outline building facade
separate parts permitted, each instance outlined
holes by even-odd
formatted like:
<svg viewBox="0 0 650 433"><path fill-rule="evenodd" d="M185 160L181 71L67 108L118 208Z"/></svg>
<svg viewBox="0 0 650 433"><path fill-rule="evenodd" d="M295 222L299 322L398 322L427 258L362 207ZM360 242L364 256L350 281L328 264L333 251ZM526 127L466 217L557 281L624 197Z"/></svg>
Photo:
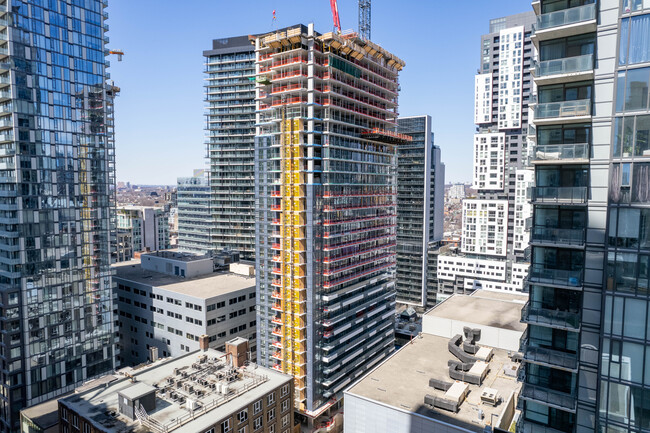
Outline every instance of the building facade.
<svg viewBox="0 0 650 433"><path fill-rule="evenodd" d="M134 253L145 251L155 251L169 249L171 246L168 218L169 214L162 208L138 206L121 206L117 208L117 234L119 241L117 251L117 261L123 261L132 259Z"/></svg>
<svg viewBox="0 0 650 433"><path fill-rule="evenodd" d="M397 302L412 305L423 309L435 302L435 292L430 292L428 269L430 265L428 252L443 236L444 212L444 165L441 161L441 149L434 145L431 117L427 116L405 117L398 119L398 132L408 135L413 138L411 142L397 146L398 163L397 180L397 272L396 284Z"/></svg>
<svg viewBox="0 0 650 433"><path fill-rule="evenodd" d="M211 191L208 175L202 170L195 170L195 175L191 177L182 177L177 180L177 209L178 231L178 250L185 252L192 252L198 254L204 254L214 251L213 245L211 241L211 234L213 230L213 224L211 216Z"/></svg>
<svg viewBox="0 0 650 433"><path fill-rule="evenodd" d="M284 29L256 38L257 110L256 165L259 169L256 184L256 271L258 288L258 362L295 376L296 408L314 418L340 397L343 389L368 368L392 352L394 339L396 215L396 145L411 139L396 133L398 74L404 65L400 59L369 41L360 39L354 34L316 33L312 24Z"/></svg>
<svg viewBox="0 0 650 433"><path fill-rule="evenodd" d="M544 1L533 3L537 19L534 41L537 55L534 71L537 95L531 139L535 141L534 163L536 184L532 196L534 206L531 236L532 258L530 277L530 300L522 317L528 324L527 338L523 340L526 374L522 395L525 400L522 431L603 432L640 432L650 427L649 396L647 313L648 307L647 253L648 202L650 113L648 103L650 76L650 2L642 1L599 0L574 3Z"/></svg>
<svg viewBox="0 0 650 433"><path fill-rule="evenodd" d="M175 357L198 349L200 335L209 335L209 347L224 351L226 341L236 337L241 337L250 340L250 351L256 351L255 279L226 272L214 273L212 259L205 257L193 257L173 252L173 255L142 255L140 260L134 260L114 265L120 338L120 359L122 365L135 365L151 360L151 348L155 347L159 357Z"/></svg>
<svg viewBox="0 0 650 433"><path fill-rule="evenodd" d="M4 366L0 404L0 431L19 431L19 409L64 394L87 379L114 369L115 341L114 335L111 269L111 234L115 226L115 179L112 100L119 90L107 84L106 37L106 2L91 0L82 3L6 1L0 3L0 199L2 209L2 229L0 233L0 291L3 305L2 362Z"/></svg>
<svg viewBox="0 0 650 433"><path fill-rule="evenodd" d="M212 49L202 53L206 59L207 147L211 196L211 210L213 225L210 240L213 249L239 251L241 259L253 259L255 247L255 197L254 193L255 179L254 154L255 120L255 47L247 35L213 40Z"/></svg>
<svg viewBox="0 0 650 433"><path fill-rule="evenodd" d="M478 130L474 137L473 170L473 187L477 192L477 197L463 199L462 232L460 254L446 253L438 257L446 263L438 266L446 272L439 282L438 301L454 293L466 293L467 288L524 292L526 280L518 278L520 267L528 267L530 252L528 245L527 222L531 212L526 192L533 182L532 170L528 169L529 159L528 127L529 103L534 87L530 72L533 49L530 37L535 19L534 13L530 12L490 20L490 33L481 37L480 71L475 78L475 122ZM496 260L503 263L497 268L506 270L502 277L490 279L490 272L477 273L476 269L490 269ZM453 261L454 267L446 266Z"/></svg>

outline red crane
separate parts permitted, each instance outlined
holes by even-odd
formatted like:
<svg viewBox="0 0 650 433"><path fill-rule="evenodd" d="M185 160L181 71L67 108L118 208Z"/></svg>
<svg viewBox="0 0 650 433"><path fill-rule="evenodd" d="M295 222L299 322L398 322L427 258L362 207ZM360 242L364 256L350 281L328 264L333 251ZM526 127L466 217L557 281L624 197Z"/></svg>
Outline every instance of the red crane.
<svg viewBox="0 0 650 433"><path fill-rule="evenodd" d="M333 18L334 26L338 30L339 34L341 32L341 28L338 10L337 0L330 0L330 2L332 13Z"/></svg>

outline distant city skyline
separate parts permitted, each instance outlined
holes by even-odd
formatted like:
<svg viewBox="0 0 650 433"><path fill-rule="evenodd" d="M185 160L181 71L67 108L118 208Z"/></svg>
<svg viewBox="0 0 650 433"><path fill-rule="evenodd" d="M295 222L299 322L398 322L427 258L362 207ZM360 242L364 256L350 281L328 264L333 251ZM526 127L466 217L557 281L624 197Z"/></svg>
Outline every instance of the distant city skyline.
<svg viewBox="0 0 650 433"><path fill-rule="evenodd" d="M272 30L301 22L314 22L317 28L328 30L333 27L329 1L310 2L310 8L296 8L294 3L285 0L270 2L255 0L246 3L246 7L228 7L226 2L194 1L191 8L178 8L176 3L168 2L112 0L109 4L110 48L123 50L125 54L122 62L111 56L110 78L123 90L116 102L116 142L117 180L140 185L175 185L177 177L184 176L195 168L205 166L204 120L204 81L202 52L212 39ZM462 10L462 32L457 26L458 20L450 19L458 14L457 3L404 1L399 6L386 0L374 0L372 6L372 39L407 62L401 78L400 116L432 114L436 145L441 147L447 170L447 183L463 182L471 180L471 159L474 133L472 83L479 64L477 39L488 31L486 19L532 10L528 0L479 2ZM339 12L343 29L357 30L357 0L339 0ZM175 35L163 23L177 23L183 30L182 35ZM428 55L422 55L422 45L427 45ZM277 19L273 25L272 13L275 8ZM412 44L413 39L421 40L421 44Z"/></svg>

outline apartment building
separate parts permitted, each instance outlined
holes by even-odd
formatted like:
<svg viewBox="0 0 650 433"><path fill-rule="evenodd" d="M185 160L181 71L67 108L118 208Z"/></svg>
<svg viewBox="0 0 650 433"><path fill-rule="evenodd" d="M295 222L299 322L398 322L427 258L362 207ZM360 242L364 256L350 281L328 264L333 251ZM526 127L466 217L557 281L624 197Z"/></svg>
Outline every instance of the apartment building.
<svg viewBox="0 0 650 433"><path fill-rule="evenodd" d="M434 145L431 117L427 116L404 117L397 119L398 131L411 137L412 141L397 146L398 163L397 178L397 272L396 284L397 302L414 306L422 309L435 304L435 291L429 290L432 285L435 290L436 282L429 282L428 269L430 265L428 251L436 245L443 237L444 212L444 165L441 161L441 149Z"/></svg>
<svg viewBox="0 0 650 433"><path fill-rule="evenodd" d="M246 342L236 339L228 342L225 353L208 348L204 337L201 349L172 359L159 360L149 365L125 373L125 376L108 375L86 385L73 395L58 400L59 432L112 433L131 431L144 431L154 433L234 432L289 433L293 431L294 417L292 408L293 385L291 376L253 364L249 364L242 354L247 352Z"/></svg>
<svg viewBox="0 0 650 433"><path fill-rule="evenodd" d="M474 119L478 130L474 137L473 162L473 187L477 192L477 198L463 198L463 219L460 251L453 250L439 255L439 269L445 270L438 284L438 300L444 299L454 293L467 293L468 288L520 292L525 291L525 279L518 278L521 268L528 266L530 257L528 226L531 213L527 192L533 183L532 170L528 168L530 154L528 139L529 105L534 86L530 71L533 49L530 38L535 17L532 11L491 20L489 33L481 37L481 49L479 73L475 77L475 106ZM502 261L505 274L497 279L490 278L488 273L476 273L476 269L490 269L495 261ZM454 266L446 266L452 261Z"/></svg>
<svg viewBox="0 0 650 433"><path fill-rule="evenodd" d="M296 408L306 415L311 425L338 403L346 386L393 351L395 298L396 230L396 145L412 141L411 137L396 133L398 76L405 63L379 46L354 34L317 33L312 23L284 29L256 37L256 138L255 165L259 169L256 184L256 266L258 301L258 362L295 376Z"/></svg>
<svg viewBox="0 0 650 433"><path fill-rule="evenodd" d="M117 261L131 260L136 252L165 250L170 248L170 235L168 218L169 214L161 207L131 206L119 206L117 209L117 235L119 241L117 245Z"/></svg>
<svg viewBox="0 0 650 433"><path fill-rule="evenodd" d="M242 259L253 259L255 247L255 226L254 222L255 198L254 192L255 182L254 151L255 123L255 48L248 35L213 40L211 49L203 52L206 64L206 86L207 148L211 197L211 217L213 224L209 239L213 249L238 251Z"/></svg>
<svg viewBox="0 0 650 433"><path fill-rule="evenodd" d="M203 170L195 170L193 177L180 177L177 181L177 209L178 231L178 247L180 251L189 252L201 255L214 251L214 246L211 241L211 236L214 226L211 216L211 191L208 174Z"/></svg>
<svg viewBox="0 0 650 433"><path fill-rule="evenodd" d="M156 254L143 254L140 260L132 260L114 265L115 275L120 341L120 360L122 365L136 365L152 359L151 350L156 350L159 357L176 357L198 349L200 335L208 335L209 347L224 351L226 341L240 336L250 342L250 351L256 351L256 312L255 279L228 272L213 272L213 259L174 252L165 252Z"/></svg>
<svg viewBox="0 0 650 433"><path fill-rule="evenodd" d="M538 19L533 40L537 53L534 74L537 90L537 102L534 108L534 129L529 130L536 145L533 157L536 185L533 193L532 262L530 276L530 300L522 317L528 324L527 336L522 342L526 367L522 397L525 401L521 431L602 432L641 432L649 427L648 399L647 318L648 301L647 254L648 197L650 113L648 105L650 81L650 47L649 43L650 2L609 0L574 2L542 1L532 3Z"/></svg>
<svg viewBox="0 0 650 433"><path fill-rule="evenodd" d="M112 100L120 90L106 83L108 77L105 47L108 41L106 2L91 0L81 3L0 1L0 181L2 216L0 275L3 326L1 360L3 365L0 412L0 432L18 432L21 408L65 394L84 381L114 368L114 342L111 261L111 232L114 227L115 178Z"/></svg>

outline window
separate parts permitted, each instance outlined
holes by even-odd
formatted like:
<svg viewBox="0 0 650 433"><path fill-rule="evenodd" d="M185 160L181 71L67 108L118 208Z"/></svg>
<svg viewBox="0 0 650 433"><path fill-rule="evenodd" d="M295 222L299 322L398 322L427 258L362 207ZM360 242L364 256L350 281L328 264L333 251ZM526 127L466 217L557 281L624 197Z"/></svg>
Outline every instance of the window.
<svg viewBox="0 0 650 433"><path fill-rule="evenodd" d="M238 429L238 433L247 433L248 426L244 426Z"/></svg>
<svg viewBox="0 0 650 433"><path fill-rule="evenodd" d="M243 296L239 296L237 300L237 302L242 302L246 300L246 296L244 294Z"/></svg>
<svg viewBox="0 0 650 433"><path fill-rule="evenodd" d="M62 419L67 421L67 417L68 413L66 408L62 408L61 417ZM260 402L261 404L261 401Z"/></svg>
<svg viewBox="0 0 650 433"><path fill-rule="evenodd" d="M282 427L287 427L289 424L290 419L290 415L288 414L287 414L282 417Z"/></svg>
<svg viewBox="0 0 650 433"><path fill-rule="evenodd" d="M283 397L287 396L289 393L290 389L290 385L288 383L281 388L281 392L280 396Z"/></svg>
<svg viewBox="0 0 650 433"><path fill-rule="evenodd" d="M75 427L78 428L79 424L78 416L75 414L72 415L72 420L71 424Z"/></svg>
<svg viewBox="0 0 650 433"><path fill-rule="evenodd" d="M227 433L231 431L230 420L231 419L228 419L222 423L221 426L221 433Z"/></svg>
<svg viewBox="0 0 650 433"><path fill-rule="evenodd" d="M254 403L253 412L254 414L258 414L262 409L262 400L259 400Z"/></svg>
<svg viewBox="0 0 650 433"><path fill-rule="evenodd" d="M275 403L275 393L272 393L267 396L267 405L271 405Z"/></svg>
<svg viewBox="0 0 650 433"><path fill-rule="evenodd" d="M650 61L650 14L646 14L629 18L623 18L621 25L621 31L619 59L619 65L643 63Z"/></svg>
<svg viewBox="0 0 650 433"><path fill-rule="evenodd" d="M211 304L207 306L207 311L212 311L216 309L216 304Z"/></svg>
<svg viewBox="0 0 650 433"><path fill-rule="evenodd" d="M84 423L83 428L83 432L86 433L91 433L91 428L90 424L86 423Z"/></svg>
<svg viewBox="0 0 650 433"><path fill-rule="evenodd" d="M267 418L268 422L270 422L275 419L275 408L272 408L268 410L267 414Z"/></svg>
<svg viewBox="0 0 650 433"><path fill-rule="evenodd" d="M262 418L261 416L257 418L254 421L253 429L256 430L260 429L262 426Z"/></svg>
<svg viewBox="0 0 650 433"><path fill-rule="evenodd" d="M282 401L281 408L282 413L286 412L289 409L290 405L289 399Z"/></svg>
<svg viewBox="0 0 650 433"><path fill-rule="evenodd" d="M617 80L616 111L619 112L626 111L645 110L648 106L648 93L650 85L650 68L637 68L624 71L618 73Z"/></svg>
<svg viewBox="0 0 650 433"><path fill-rule="evenodd" d="M239 423L241 423L247 421L248 417L248 414L247 409L244 409L237 414L237 419Z"/></svg>
<svg viewBox="0 0 650 433"><path fill-rule="evenodd" d="M256 295L256 293L255 292L251 292L250 294L249 292L249 299L255 299Z"/></svg>

